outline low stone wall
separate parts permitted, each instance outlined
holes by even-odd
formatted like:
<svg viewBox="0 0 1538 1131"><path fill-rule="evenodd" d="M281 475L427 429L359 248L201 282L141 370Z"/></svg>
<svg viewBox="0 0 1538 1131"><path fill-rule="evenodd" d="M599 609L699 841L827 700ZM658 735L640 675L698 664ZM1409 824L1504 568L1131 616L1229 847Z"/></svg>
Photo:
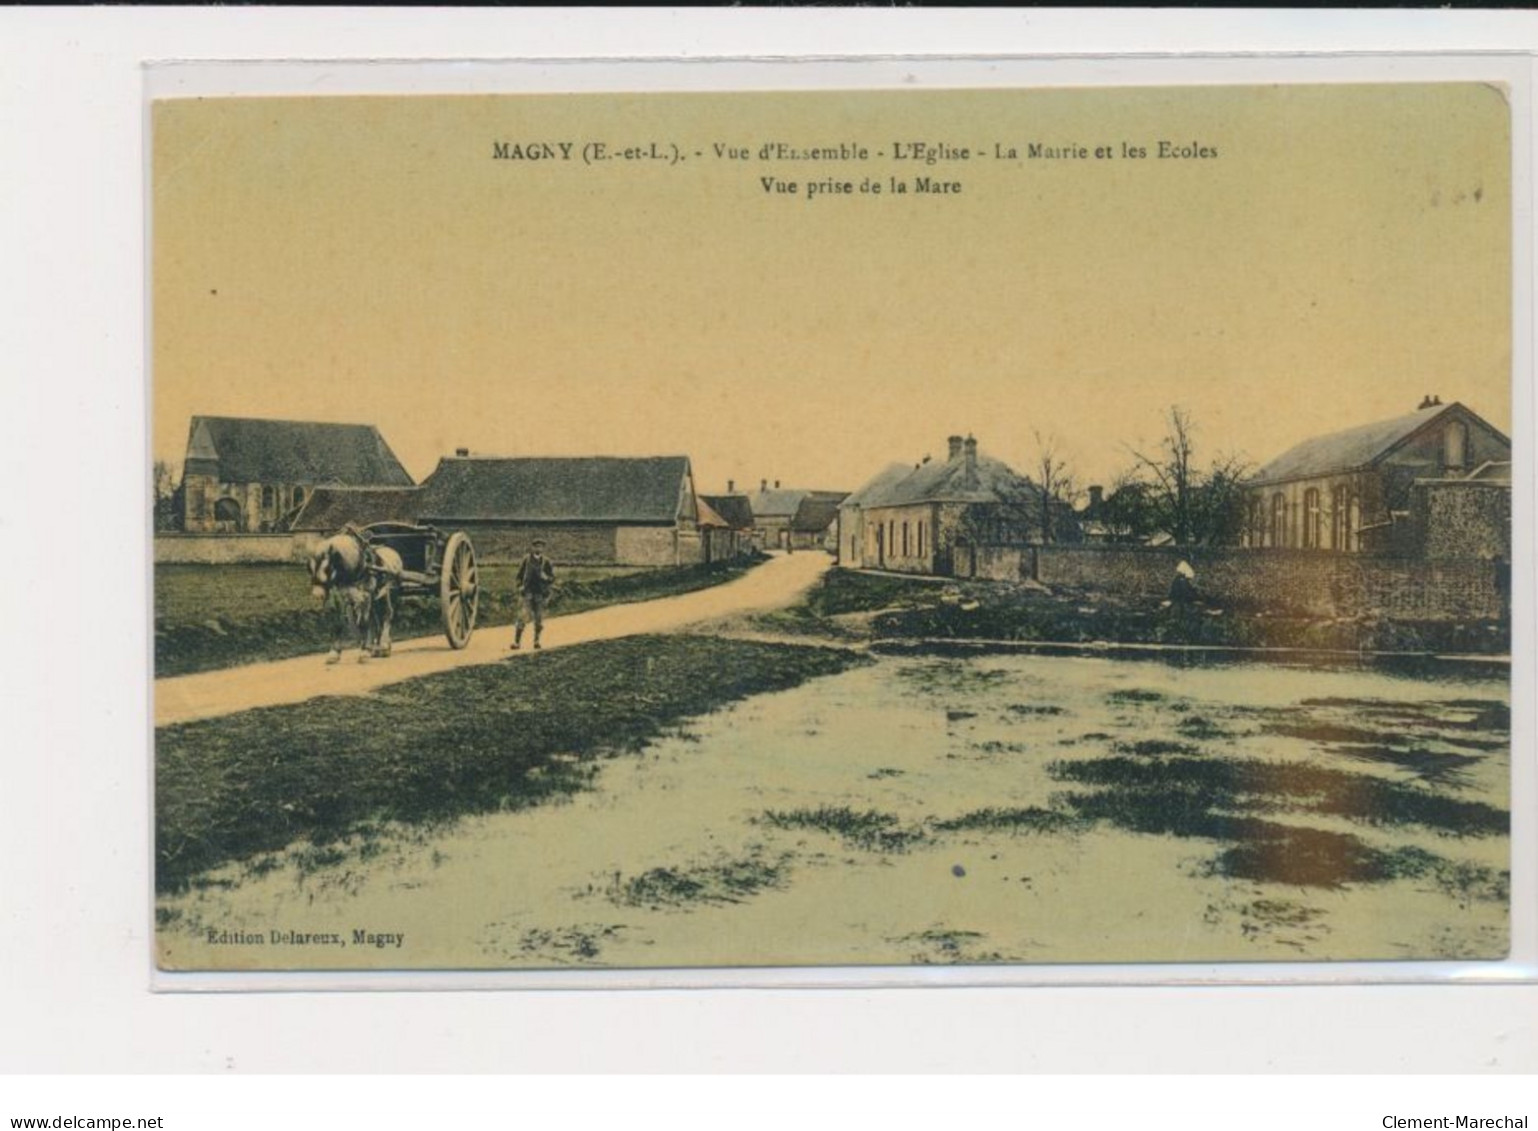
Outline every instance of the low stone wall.
<svg viewBox="0 0 1538 1131"><path fill-rule="evenodd" d="M320 540L320 535L309 533L256 534L213 534L159 533L153 539L154 563L159 564L211 564L276 563L305 562Z"/></svg>
<svg viewBox="0 0 1538 1131"><path fill-rule="evenodd" d="M1197 573L1196 587L1206 598L1238 605L1324 617L1383 616L1408 620L1499 619L1506 616L1509 571L1499 561L1467 558L1433 560L1295 550L1044 546L1035 548L1035 579L1049 586L1081 587L1128 595L1161 597L1167 594L1178 562L1188 560Z"/></svg>

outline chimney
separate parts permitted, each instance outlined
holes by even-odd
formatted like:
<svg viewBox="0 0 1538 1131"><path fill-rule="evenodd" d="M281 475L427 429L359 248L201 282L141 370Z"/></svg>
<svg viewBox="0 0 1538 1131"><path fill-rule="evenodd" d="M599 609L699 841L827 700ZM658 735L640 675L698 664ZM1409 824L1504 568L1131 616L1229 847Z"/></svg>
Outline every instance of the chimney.
<svg viewBox="0 0 1538 1131"><path fill-rule="evenodd" d="M964 442L964 456L966 465L969 471L975 471L977 460L977 443L976 438L969 434Z"/></svg>
<svg viewBox="0 0 1538 1131"><path fill-rule="evenodd" d="M727 485L727 494L735 494L735 481L729 478Z"/></svg>
<svg viewBox="0 0 1538 1131"><path fill-rule="evenodd" d="M468 448L462 447L456 449L455 454L457 458L468 458L470 453Z"/></svg>
<svg viewBox="0 0 1538 1131"><path fill-rule="evenodd" d="M761 479L760 491L765 493L768 489L768 479Z"/></svg>
<svg viewBox="0 0 1538 1131"><path fill-rule="evenodd" d="M774 482L775 489L780 489L781 485L781 481L777 479Z"/></svg>
<svg viewBox="0 0 1538 1131"><path fill-rule="evenodd" d="M963 441L961 435L952 435L947 438L948 448L948 460L954 460L961 454Z"/></svg>
<svg viewBox="0 0 1538 1131"><path fill-rule="evenodd" d="M1103 504L1103 486L1099 485L1092 485L1087 489L1090 497L1089 507L1094 510L1098 510Z"/></svg>
<svg viewBox="0 0 1538 1131"><path fill-rule="evenodd" d="M1421 411L1431 406L1431 398L1429 394L1423 396L1422 400L1417 407L1417 411Z"/></svg>

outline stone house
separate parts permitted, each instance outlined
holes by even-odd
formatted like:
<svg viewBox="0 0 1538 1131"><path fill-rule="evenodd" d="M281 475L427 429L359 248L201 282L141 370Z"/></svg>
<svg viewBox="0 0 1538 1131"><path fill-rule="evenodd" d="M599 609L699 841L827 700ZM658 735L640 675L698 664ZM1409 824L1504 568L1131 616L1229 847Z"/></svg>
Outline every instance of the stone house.
<svg viewBox="0 0 1538 1131"><path fill-rule="evenodd" d="M754 518L756 539L760 548L785 550L791 547L791 524L803 500L809 498L838 501L845 497L846 492L782 487L780 481L761 480L759 490L748 497Z"/></svg>
<svg viewBox="0 0 1538 1131"><path fill-rule="evenodd" d="M1413 413L1303 441L1262 467L1245 485L1242 543L1251 548L1283 548L1352 553L1366 551L1413 552L1413 543L1426 540L1425 516L1414 518L1416 497L1430 499L1429 490L1417 492L1417 483L1462 481L1486 467L1510 462L1510 440L1465 406L1427 397Z"/></svg>
<svg viewBox="0 0 1538 1131"><path fill-rule="evenodd" d="M912 468L890 467L845 500L840 512L839 549L842 565L946 576L975 577L987 572L980 563L993 549L1027 545L1039 531L1042 497L1036 485L998 460L980 453L974 437L949 436L947 460L928 460Z"/></svg>
<svg viewBox="0 0 1538 1131"><path fill-rule="evenodd" d="M411 519L451 530L465 530L475 545L478 558L490 562L520 560L536 537L546 540L548 557L560 564L620 565L654 567L699 563L704 557L698 504L690 460L685 456L641 457L472 457L464 453L441 460L414 498Z"/></svg>
<svg viewBox="0 0 1538 1131"><path fill-rule="evenodd" d="M412 486L411 478L375 426L207 416L192 417L181 485L182 529L188 533L251 533L286 530L292 517L316 488L351 486L399 488Z"/></svg>

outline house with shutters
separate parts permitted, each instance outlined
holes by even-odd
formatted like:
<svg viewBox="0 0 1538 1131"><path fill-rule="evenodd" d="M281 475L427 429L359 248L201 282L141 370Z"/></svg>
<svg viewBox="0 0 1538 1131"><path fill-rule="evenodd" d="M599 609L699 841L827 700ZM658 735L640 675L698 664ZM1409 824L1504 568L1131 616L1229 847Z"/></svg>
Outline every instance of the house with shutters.
<svg viewBox="0 0 1538 1131"><path fill-rule="evenodd" d="M194 415L191 421L180 490L183 530L189 533L254 533L284 530L314 490L324 487L410 488L413 481L375 426Z"/></svg>
<svg viewBox="0 0 1538 1131"><path fill-rule="evenodd" d="M1347 553L1372 551L1419 555L1432 547L1438 556L1485 556L1491 543L1509 544L1511 440L1465 405L1427 396L1414 412L1303 441L1265 464L1246 484L1242 544L1254 548L1281 548ZM1507 530L1501 534L1502 513Z"/></svg>

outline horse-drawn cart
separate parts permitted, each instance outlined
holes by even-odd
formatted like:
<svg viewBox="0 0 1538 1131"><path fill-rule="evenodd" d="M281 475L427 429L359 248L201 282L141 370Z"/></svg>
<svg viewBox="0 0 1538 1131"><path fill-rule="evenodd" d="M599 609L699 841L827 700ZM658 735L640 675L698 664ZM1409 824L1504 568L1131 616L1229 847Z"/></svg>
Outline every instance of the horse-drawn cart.
<svg viewBox="0 0 1538 1131"><path fill-rule="evenodd" d="M403 568L400 574L399 591L402 596L438 596L445 635L452 648L461 649L467 645L475 626L478 604L478 578L474 549L468 537L461 531L445 534L433 526L394 522L380 522L362 528L356 532L368 547L389 547L399 555Z"/></svg>

